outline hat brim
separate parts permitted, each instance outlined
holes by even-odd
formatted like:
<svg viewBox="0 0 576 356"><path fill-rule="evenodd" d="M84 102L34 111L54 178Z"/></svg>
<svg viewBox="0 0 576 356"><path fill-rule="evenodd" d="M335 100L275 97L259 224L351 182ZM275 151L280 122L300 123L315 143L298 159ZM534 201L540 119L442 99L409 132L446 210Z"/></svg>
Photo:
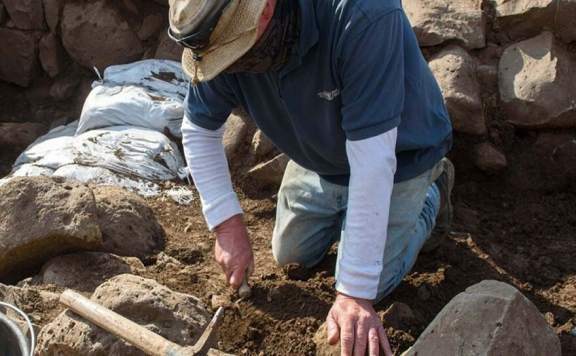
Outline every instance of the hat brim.
<svg viewBox="0 0 576 356"><path fill-rule="evenodd" d="M182 57L182 66L185 73L194 81L201 82L210 80L214 78L239 59L251 49L258 40L258 25L268 0L255 1L255 0L240 1L240 2L233 18L229 25L230 29L219 38L214 40L214 45L201 55L201 60L195 60L193 51L187 48L184 49Z"/></svg>

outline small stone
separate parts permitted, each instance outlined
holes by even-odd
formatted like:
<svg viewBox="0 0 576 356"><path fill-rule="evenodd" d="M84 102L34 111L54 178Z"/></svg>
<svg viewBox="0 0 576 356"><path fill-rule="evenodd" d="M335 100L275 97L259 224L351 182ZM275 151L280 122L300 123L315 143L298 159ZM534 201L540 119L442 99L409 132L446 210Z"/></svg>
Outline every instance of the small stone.
<svg viewBox="0 0 576 356"><path fill-rule="evenodd" d="M507 167L507 161L506 156L490 143L488 141L483 143L479 144L474 148L475 156L475 165L480 169L486 172L495 173L499 172L503 170Z"/></svg>
<svg viewBox="0 0 576 356"><path fill-rule="evenodd" d="M431 294L428 288L425 284L422 284L417 290L417 295L420 300L425 301L431 298Z"/></svg>
<svg viewBox="0 0 576 356"><path fill-rule="evenodd" d="M232 303L231 299L228 295L224 295L214 294L211 298L211 305L213 310L216 310L221 307L226 308L230 307Z"/></svg>
<svg viewBox="0 0 576 356"><path fill-rule="evenodd" d="M544 317L549 326L553 327L555 324L555 317L553 313L549 312L548 312L544 314Z"/></svg>
<svg viewBox="0 0 576 356"><path fill-rule="evenodd" d="M412 309L406 304L399 302L394 302L381 316L384 326L393 328L397 330L400 330L408 328L419 323L417 318Z"/></svg>
<svg viewBox="0 0 576 356"><path fill-rule="evenodd" d="M39 52L40 62L45 72L53 79L61 73L65 66L65 52L57 36L53 33L49 33L42 38L39 43Z"/></svg>
<svg viewBox="0 0 576 356"><path fill-rule="evenodd" d="M483 135L487 132L480 90L480 86L476 75L477 67L476 60L460 47L450 46L442 51L432 58L429 65L440 85L455 130L464 133L476 135Z"/></svg>
<svg viewBox="0 0 576 356"><path fill-rule="evenodd" d="M253 137L252 142L252 154L257 158L261 158L269 154L274 151L275 147L271 140L262 133L264 132L257 130Z"/></svg>
<svg viewBox="0 0 576 356"><path fill-rule="evenodd" d="M284 154L280 154L268 162L262 163L258 165L251 169L248 173L248 177L255 180L255 181L264 186L279 186L282 180L284 172L288 163L290 159Z"/></svg>

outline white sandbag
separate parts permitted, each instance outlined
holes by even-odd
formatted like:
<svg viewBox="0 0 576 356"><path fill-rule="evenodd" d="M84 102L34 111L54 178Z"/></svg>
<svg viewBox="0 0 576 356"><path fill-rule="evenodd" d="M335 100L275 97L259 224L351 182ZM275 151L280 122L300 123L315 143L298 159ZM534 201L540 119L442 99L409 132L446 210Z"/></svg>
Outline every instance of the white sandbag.
<svg viewBox="0 0 576 356"><path fill-rule="evenodd" d="M33 164L23 164L11 173L11 176L16 177L39 176L53 176L54 170L49 168L37 166Z"/></svg>
<svg viewBox="0 0 576 356"><path fill-rule="evenodd" d="M53 176L63 177L80 181L81 182L97 185L116 186L121 187L145 197L152 197L160 194L160 187L158 184L140 179L134 179L116 174L105 168L84 166L75 164L64 166L54 172Z"/></svg>
<svg viewBox="0 0 576 356"><path fill-rule="evenodd" d="M187 93L189 80L183 71L179 62L169 60L149 59L127 64L110 66L105 69L103 77L103 82L108 85L136 85L172 98L183 100Z"/></svg>
<svg viewBox="0 0 576 356"><path fill-rule="evenodd" d="M179 178L185 166L183 158L176 144L161 133L152 130L127 126L116 126L111 128L92 130L76 137L74 143L74 163L87 166L102 167L124 175L138 177L148 180L170 180Z"/></svg>
<svg viewBox="0 0 576 356"><path fill-rule="evenodd" d="M180 128L183 116L183 101L186 95L188 87L188 81L178 62L167 60L157 60L151 59L123 65L110 66L105 70L103 80L92 83L93 89L85 101L80 120L79 126L76 133L80 134L93 129L122 125L138 126L155 130L164 133L166 128L174 137L181 138Z"/></svg>
<svg viewBox="0 0 576 356"><path fill-rule="evenodd" d="M16 160L13 166L13 172L17 171L19 167L25 164L32 164L38 167L48 168L52 170L55 170L64 165L74 163L74 158L72 146L75 139L74 134L76 130L78 122L76 121L67 125L57 127L34 141Z"/></svg>
<svg viewBox="0 0 576 356"><path fill-rule="evenodd" d="M163 133L167 129L174 137L181 137L180 129L184 112L181 100L152 93L145 88L134 86L114 86L102 85L94 87L85 101L82 111L78 128L75 134L79 135L90 130L121 125L127 125L152 129Z"/></svg>

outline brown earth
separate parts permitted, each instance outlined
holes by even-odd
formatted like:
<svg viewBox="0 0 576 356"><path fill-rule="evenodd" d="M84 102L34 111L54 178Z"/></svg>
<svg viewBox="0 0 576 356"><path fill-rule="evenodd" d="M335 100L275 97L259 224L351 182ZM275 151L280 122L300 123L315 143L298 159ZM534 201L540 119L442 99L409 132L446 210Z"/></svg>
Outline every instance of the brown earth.
<svg viewBox="0 0 576 356"><path fill-rule="evenodd" d="M480 174L463 163L457 166L459 179L455 188L456 222L454 231L435 252L421 256L413 271L393 294L377 305L377 311L383 311L393 302L399 301L411 306L420 322L405 329L388 329L391 343L396 351L401 352L411 345L426 326L449 300L469 286L485 279L497 279L513 284L532 300L560 334L564 355L576 353L576 337L568 334L576 324L576 241L573 237L576 225L576 191L570 185L557 189L542 188L545 184L521 164L514 172L524 169L525 185L539 188L511 188L518 173L492 177ZM313 336L330 308L333 297L335 253L331 253L320 266L308 273L297 271L286 273L275 265L270 250L270 238L274 221L275 203L272 192L259 191L252 186L250 198L240 193L256 255L256 270L252 279L253 297L248 301L240 301L227 311L219 347L226 351L251 355L312 355L315 350ZM164 257L147 261L145 277L153 278L172 289L198 296L209 305L213 295L230 295L233 302L238 298L230 293L212 256L213 238L205 227L198 203L189 207L180 206L165 197L148 200L166 231L167 237L166 254L178 261L166 262ZM55 315L57 310L35 310L37 303L32 301L25 309L37 316L41 326L51 319L45 315ZM526 147L530 138L515 143L520 147ZM453 157L458 161L458 143ZM531 162L525 156L523 162Z"/></svg>

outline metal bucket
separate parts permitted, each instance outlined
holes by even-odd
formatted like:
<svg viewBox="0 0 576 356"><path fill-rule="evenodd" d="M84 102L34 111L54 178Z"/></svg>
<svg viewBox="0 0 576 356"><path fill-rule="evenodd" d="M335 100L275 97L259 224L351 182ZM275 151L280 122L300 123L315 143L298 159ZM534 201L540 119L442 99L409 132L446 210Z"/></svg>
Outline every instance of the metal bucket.
<svg viewBox="0 0 576 356"><path fill-rule="evenodd" d="M0 356L31 356L33 351L30 349L34 344L34 330L32 329L32 325L29 319L22 311L11 305L0 302L0 306L8 307L14 310L19 314L24 317L30 329L31 334L31 338L30 342L15 322L10 319L4 314L0 312Z"/></svg>

